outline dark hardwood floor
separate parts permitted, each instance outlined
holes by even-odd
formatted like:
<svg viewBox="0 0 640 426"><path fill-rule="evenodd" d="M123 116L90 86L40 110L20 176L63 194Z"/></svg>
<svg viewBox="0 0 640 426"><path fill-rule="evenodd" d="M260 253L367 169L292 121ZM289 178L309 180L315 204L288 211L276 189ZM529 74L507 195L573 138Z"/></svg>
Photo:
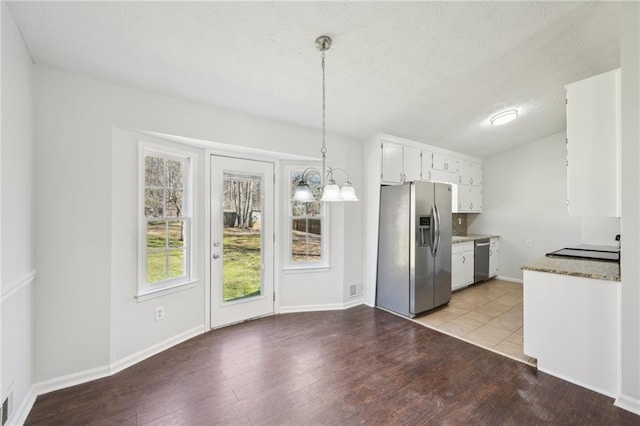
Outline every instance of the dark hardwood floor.
<svg viewBox="0 0 640 426"><path fill-rule="evenodd" d="M640 417L615 407L611 399L540 372L531 367L450 337L381 310L360 306L344 311L286 314L261 319L217 330L190 340L108 378L54 392L38 398L27 420L27 425L111 425L115 424L132 425L290 424L297 425L333 424L477 424L640 425Z"/></svg>

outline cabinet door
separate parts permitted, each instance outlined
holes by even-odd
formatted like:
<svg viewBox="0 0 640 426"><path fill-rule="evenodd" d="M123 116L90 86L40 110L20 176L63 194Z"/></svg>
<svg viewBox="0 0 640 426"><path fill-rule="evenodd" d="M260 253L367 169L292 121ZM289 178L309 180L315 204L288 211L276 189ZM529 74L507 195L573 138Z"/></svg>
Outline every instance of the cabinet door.
<svg viewBox="0 0 640 426"><path fill-rule="evenodd" d="M469 212L480 213L482 212L482 187L476 186L468 186L469 190L469 200L468 198L469 206Z"/></svg>
<svg viewBox="0 0 640 426"><path fill-rule="evenodd" d="M421 162L422 170L421 174L422 180L429 181L433 181L433 170L432 165L433 157L432 159L433 153L429 151L422 151L422 160Z"/></svg>
<svg viewBox="0 0 640 426"><path fill-rule="evenodd" d="M459 179L458 173L459 165L457 159L446 155L434 152L432 155L432 181L454 184L459 184Z"/></svg>
<svg viewBox="0 0 640 426"><path fill-rule="evenodd" d="M620 217L620 70L618 69L567 85L567 185L568 211L570 216L597 216Z"/></svg>
<svg viewBox="0 0 640 426"><path fill-rule="evenodd" d="M417 181L421 180L422 161L421 150L419 149L407 146L403 146L403 165L404 181Z"/></svg>
<svg viewBox="0 0 640 426"><path fill-rule="evenodd" d="M466 160L459 159L457 160L458 168L458 183L465 185L470 185L471 179L471 162Z"/></svg>
<svg viewBox="0 0 640 426"><path fill-rule="evenodd" d="M447 172L452 173L458 173L458 160L452 157L439 153L433 153L433 160L432 165L433 169Z"/></svg>
<svg viewBox="0 0 640 426"><path fill-rule="evenodd" d="M382 181L390 183L403 183L403 146L399 144L383 141L382 144L382 175L381 177Z"/></svg>
<svg viewBox="0 0 640 426"><path fill-rule="evenodd" d="M463 253L463 257L462 261L464 270L463 271L464 277L464 281L465 285L473 284L474 280L474 242L464 243L466 247Z"/></svg>
<svg viewBox="0 0 640 426"><path fill-rule="evenodd" d="M451 274L452 290L456 290L463 287L467 285L465 282L464 269L463 252L459 248L454 245L452 252L452 270Z"/></svg>
<svg viewBox="0 0 640 426"><path fill-rule="evenodd" d="M465 213L470 211L470 186L466 185L452 185L452 213Z"/></svg>
<svg viewBox="0 0 640 426"><path fill-rule="evenodd" d="M490 238L489 265L489 277L493 277L498 275L499 263L499 240L496 238Z"/></svg>
<svg viewBox="0 0 640 426"><path fill-rule="evenodd" d="M483 167L481 163L471 162L470 163L470 177L469 184L473 186L482 186L482 169Z"/></svg>

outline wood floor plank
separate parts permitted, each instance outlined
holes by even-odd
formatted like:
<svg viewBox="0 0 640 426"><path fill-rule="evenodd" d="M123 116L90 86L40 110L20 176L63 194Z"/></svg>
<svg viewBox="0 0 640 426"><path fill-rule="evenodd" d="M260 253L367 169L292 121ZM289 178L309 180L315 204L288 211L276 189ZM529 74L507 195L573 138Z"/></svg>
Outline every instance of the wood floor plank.
<svg viewBox="0 0 640 426"><path fill-rule="evenodd" d="M612 399L540 372L529 366L458 340L379 309L361 306L342 311L287 314L264 318L213 331L183 343L112 376L38 397L27 420L26 425L179 425L374 424L473 424L484 425L573 424L640 425L640 417L613 406Z"/></svg>

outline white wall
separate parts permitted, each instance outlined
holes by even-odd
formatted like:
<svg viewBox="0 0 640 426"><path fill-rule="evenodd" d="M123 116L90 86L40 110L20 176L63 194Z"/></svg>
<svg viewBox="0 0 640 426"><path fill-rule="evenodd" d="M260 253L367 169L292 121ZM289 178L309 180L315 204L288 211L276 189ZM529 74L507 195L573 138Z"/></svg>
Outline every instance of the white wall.
<svg viewBox="0 0 640 426"><path fill-rule="evenodd" d="M640 161L640 151L638 145L640 138L640 6L636 3L624 3L621 8L621 56L622 130L622 216L621 224L622 232L621 267L622 282L621 291L621 325L620 396L615 404L640 414L640 202L640 174L638 168Z"/></svg>
<svg viewBox="0 0 640 426"><path fill-rule="evenodd" d="M199 278L197 286L169 295L138 303L134 296L137 291L138 267L137 247L138 225L138 140L142 139L149 142L172 146L176 144L128 130L113 128L112 144L111 221L111 332L110 362L112 366L136 354L144 355L153 346L177 336L191 337L204 331L204 271L203 256L205 240L196 236L204 234L204 188L202 184L204 177L204 150L186 146L179 147L194 153L195 206L194 229L196 237L194 242L195 278ZM164 306L165 320L155 321L155 307ZM142 356L134 356L134 362Z"/></svg>
<svg viewBox="0 0 640 426"><path fill-rule="evenodd" d="M569 217L566 209L567 190L565 133L563 132L515 148L484 160L483 193L483 213L478 215L468 215L468 233L489 234L498 234L500 238L500 263L499 276L522 279L521 265L541 257L546 253L567 246L581 243L582 224L580 219ZM532 240L532 248L526 247L527 240Z"/></svg>
<svg viewBox="0 0 640 426"><path fill-rule="evenodd" d="M34 270L32 230L32 61L5 2L2 2L2 111L1 216L2 271L1 278L2 370L1 402L11 393L9 419L14 418L17 409L27 398L32 382L32 299Z"/></svg>
<svg viewBox="0 0 640 426"><path fill-rule="evenodd" d="M123 189L128 184L135 187L132 139L115 129L136 129L270 151L318 158L321 138L318 131L232 113L35 66L36 197L40 206L35 215L39 286L35 296L36 316L36 347L35 376L40 381L107 366L184 332L204 318L205 300L193 301L202 296L201 287L163 297L167 315L161 324L149 325L153 303L134 303L133 298L137 274L132 273L132 255L135 251L137 232L131 234L134 197L132 191ZM332 219L332 259L336 258L330 274L283 274L279 285L281 306L301 306L320 303L335 306L344 303L345 287L353 281L362 282L360 253L362 205L355 203L336 209ZM329 135L327 141L329 157L342 160L349 171L354 185L359 189L362 181L361 143Z"/></svg>

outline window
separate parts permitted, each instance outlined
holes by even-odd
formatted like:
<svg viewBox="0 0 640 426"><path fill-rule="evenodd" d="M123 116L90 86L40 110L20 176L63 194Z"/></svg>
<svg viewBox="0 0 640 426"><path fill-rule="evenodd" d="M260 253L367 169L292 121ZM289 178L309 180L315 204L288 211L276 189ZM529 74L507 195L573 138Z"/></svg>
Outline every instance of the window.
<svg viewBox="0 0 640 426"><path fill-rule="evenodd" d="M321 176L316 170L306 176L308 184L315 196L315 201L307 203L298 202L293 200L293 195L297 182L301 179L304 169L296 168L289 171L289 228L289 268L305 268L328 267L326 248L327 247L326 232L325 205L320 202Z"/></svg>
<svg viewBox="0 0 640 426"><path fill-rule="evenodd" d="M138 295L155 292L159 290L191 282L191 225L192 221L191 194L191 155L187 152L179 152L163 147L141 142L141 192L141 259Z"/></svg>

